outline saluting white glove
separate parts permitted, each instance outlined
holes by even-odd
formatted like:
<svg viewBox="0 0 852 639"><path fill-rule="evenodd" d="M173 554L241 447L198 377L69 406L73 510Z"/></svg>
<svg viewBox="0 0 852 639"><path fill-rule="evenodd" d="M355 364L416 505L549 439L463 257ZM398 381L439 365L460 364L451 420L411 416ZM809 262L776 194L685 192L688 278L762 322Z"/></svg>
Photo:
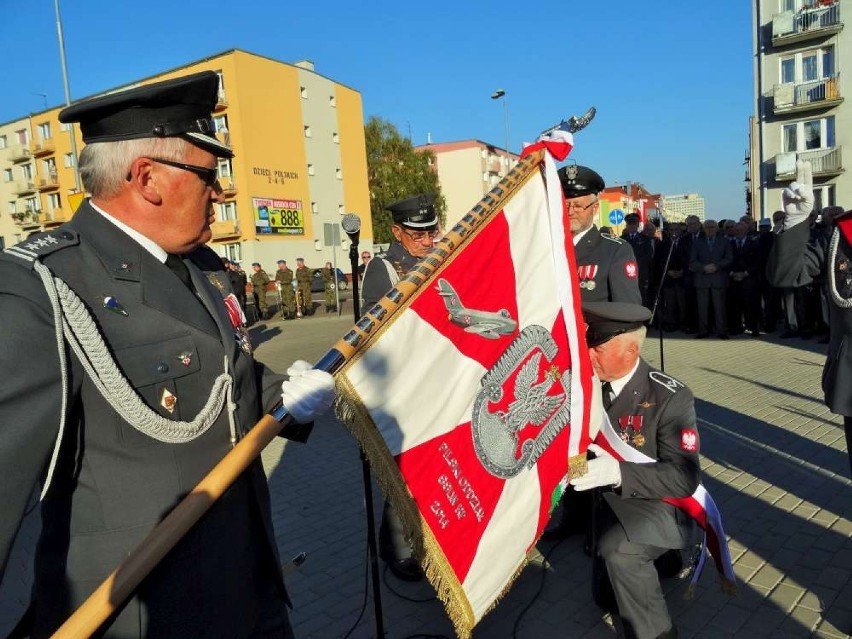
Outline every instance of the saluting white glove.
<svg viewBox="0 0 852 639"><path fill-rule="evenodd" d="M810 162L798 160L796 164L796 180L782 192L782 206L785 213L784 229L788 229L805 220L813 210L814 204L812 166Z"/></svg>
<svg viewBox="0 0 852 639"><path fill-rule="evenodd" d="M282 403L292 417L298 422L304 424L312 421L330 407L335 397L335 389L334 378L329 373L312 368L311 364L303 360L297 360L287 370L288 379L282 383Z"/></svg>
<svg viewBox="0 0 852 639"><path fill-rule="evenodd" d="M586 474L570 482L574 486L575 490L582 491L598 487L611 486L617 487L621 485L621 475L619 462L605 450L596 444L590 444L588 449L595 453L596 457L588 462L588 470Z"/></svg>

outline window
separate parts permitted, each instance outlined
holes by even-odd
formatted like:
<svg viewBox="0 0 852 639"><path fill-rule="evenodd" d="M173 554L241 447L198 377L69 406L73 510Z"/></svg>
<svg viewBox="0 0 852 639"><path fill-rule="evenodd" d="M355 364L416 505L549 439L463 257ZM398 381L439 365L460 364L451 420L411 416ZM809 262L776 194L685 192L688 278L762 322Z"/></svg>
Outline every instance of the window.
<svg viewBox="0 0 852 639"><path fill-rule="evenodd" d="M335 171L335 175L338 180L342 180L343 176L342 175L342 169L338 168Z"/></svg>
<svg viewBox="0 0 852 639"><path fill-rule="evenodd" d="M786 84L795 82L795 58L792 57L781 60L781 83Z"/></svg>
<svg viewBox="0 0 852 639"><path fill-rule="evenodd" d="M782 152L793 152L817 149L829 149L835 147L835 125L834 116L829 116L824 118L788 124L782 126Z"/></svg>
<svg viewBox="0 0 852 639"><path fill-rule="evenodd" d="M835 76L835 53L833 45L823 47L793 54L779 59L780 69L779 75L781 83L801 83L814 82Z"/></svg>
<svg viewBox="0 0 852 639"><path fill-rule="evenodd" d="M336 98L334 95L330 95L329 98L329 103L330 107L335 108L336 106Z"/></svg>
<svg viewBox="0 0 852 639"><path fill-rule="evenodd" d="M0 250L4 249L5 247L5 237L4 239L1 235L0 238Z"/></svg>
<svg viewBox="0 0 852 639"><path fill-rule="evenodd" d="M227 122L227 115L221 115L217 116L213 116L213 120L215 127L216 132L221 132L223 133L228 131Z"/></svg>
<svg viewBox="0 0 852 639"><path fill-rule="evenodd" d="M225 89L224 84L224 76L222 70L217 70L216 74L218 78L218 93L220 98L224 98L224 93Z"/></svg>
<svg viewBox="0 0 852 639"><path fill-rule="evenodd" d="M17 143L21 145L29 145L29 135L27 129L22 129L14 132L15 138Z"/></svg>
<svg viewBox="0 0 852 639"><path fill-rule="evenodd" d="M239 243L232 243L230 244L225 244L223 248L224 248L225 256L232 261L238 262L242 261L242 257L241 246Z"/></svg>
<svg viewBox="0 0 852 639"><path fill-rule="evenodd" d="M304 126L304 134L306 138L311 138L312 136L311 126Z"/></svg>
<svg viewBox="0 0 852 639"><path fill-rule="evenodd" d="M71 131L74 124L70 123L61 123L60 125L61 131L66 132Z"/></svg>
<svg viewBox="0 0 852 639"><path fill-rule="evenodd" d="M232 167L231 160L227 158L220 158L217 164L218 174L220 178L228 178L232 177Z"/></svg>
<svg viewBox="0 0 852 639"><path fill-rule="evenodd" d="M311 203L311 210L313 214L318 214L319 212L319 208L317 202L313 201Z"/></svg>
<svg viewBox="0 0 852 639"><path fill-rule="evenodd" d="M337 132L333 132L332 137L334 143L339 144L340 140L339 138L339 134Z"/></svg>
<svg viewBox="0 0 852 639"><path fill-rule="evenodd" d="M303 86L301 87L300 88L300 95L302 99L307 99L308 97L307 88Z"/></svg>
<svg viewBox="0 0 852 639"><path fill-rule="evenodd" d="M53 193L48 196L48 207L51 212L61 209L61 197L59 193Z"/></svg>
<svg viewBox="0 0 852 639"><path fill-rule="evenodd" d="M780 12L791 11L796 11L796 0L780 0L779 5L780 3Z"/></svg>
<svg viewBox="0 0 852 639"><path fill-rule="evenodd" d="M6 135L0 135L0 149L3 149L7 147L7 139Z"/></svg>
<svg viewBox="0 0 852 639"><path fill-rule="evenodd" d="M17 202L13 200L8 202L8 213L13 214L17 212Z"/></svg>
<svg viewBox="0 0 852 639"><path fill-rule="evenodd" d="M226 202L219 205L219 221L237 221L237 214L236 203L231 201L232 202Z"/></svg>
<svg viewBox="0 0 852 639"><path fill-rule="evenodd" d="M30 197L25 199L25 206L26 210L31 212L38 211L40 207L39 206L38 197Z"/></svg>
<svg viewBox="0 0 852 639"><path fill-rule="evenodd" d="M74 158L72 154L73 153L66 153L64 156L64 167L67 168L73 168L75 164L74 162Z"/></svg>
<svg viewBox="0 0 852 639"><path fill-rule="evenodd" d="M309 163L307 166L307 172L309 176L311 176L315 175L314 165Z"/></svg>
<svg viewBox="0 0 852 639"><path fill-rule="evenodd" d="M345 213L345 207L343 204L339 204L338 207L338 214L340 215L344 215Z"/></svg>
<svg viewBox="0 0 852 639"><path fill-rule="evenodd" d="M818 211L828 206L836 206L835 197L835 185L829 185L827 186L813 188L814 196L814 210Z"/></svg>
<svg viewBox="0 0 852 639"><path fill-rule="evenodd" d="M46 140L51 138L51 127L50 122L46 122L37 125L38 134L40 140Z"/></svg>
<svg viewBox="0 0 852 639"><path fill-rule="evenodd" d="M13 180L13 173L11 168L6 168L8 169L4 169L4 182L9 182Z"/></svg>
<svg viewBox="0 0 852 639"><path fill-rule="evenodd" d="M24 179L28 180L32 180L33 176L33 168L31 164L27 163L22 165L21 168L22 174Z"/></svg>
<svg viewBox="0 0 852 639"><path fill-rule="evenodd" d="M57 171L55 158L52 157L42 161L42 173L45 177L55 179L57 178Z"/></svg>
<svg viewBox="0 0 852 639"><path fill-rule="evenodd" d="M489 179L488 174L487 172L483 172L482 175L482 181L487 183Z"/></svg>

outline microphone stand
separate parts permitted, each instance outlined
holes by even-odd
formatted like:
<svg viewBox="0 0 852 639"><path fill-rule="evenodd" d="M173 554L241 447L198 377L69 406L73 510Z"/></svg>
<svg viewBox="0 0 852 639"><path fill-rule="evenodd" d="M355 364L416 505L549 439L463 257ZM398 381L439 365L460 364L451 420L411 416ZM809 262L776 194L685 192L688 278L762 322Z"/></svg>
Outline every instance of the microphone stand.
<svg viewBox="0 0 852 639"><path fill-rule="evenodd" d="M674 238L670 236L670 244L662 272L662 276L660 280L660 284L657 290L652 310L652 317L648 325L652 324L656 318L659 335L660 361L660 370L665 373L664 356L664 339L661 315L657 315L658 306L663 286L667 277L668 268L675 244Z"/></svg>
<svg viewBox="0 0 852 639"><path fill-rule="evenodd" d="M383 617L381 597L381 586L378 559L378 549L376 539L376 530L370 466L362 447L360 453L367 525L368 559L370 563L371 577L373 589L374 614L377 639L384 639ZM356 231L349 231L344 225L344 230L350 238L350 244L349 257L352 276L352 289L354 322L357 323L361 316L358 273L358 239L360 228L360 219Z"/></svg>

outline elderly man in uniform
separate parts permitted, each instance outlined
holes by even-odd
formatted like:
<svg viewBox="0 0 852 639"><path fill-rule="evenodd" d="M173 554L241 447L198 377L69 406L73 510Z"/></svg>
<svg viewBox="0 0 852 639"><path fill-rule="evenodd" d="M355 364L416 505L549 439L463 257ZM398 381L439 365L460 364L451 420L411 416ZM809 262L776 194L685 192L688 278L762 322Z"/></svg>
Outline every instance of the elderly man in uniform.
<svg viewBox="0 0 852 639"><path fill-rule="evenodd" d="M582 302L611 301L641 304L642 298L638 284L639 273L635 256L630 245L622 239L607 235L601 235L594 223L599 211L598 194L606 187L603 178L593 170L584 166L570 164L558 170L568 215L568 221L573 239ZM559 520L544 531L542 538L546 540L556 540L587 528L591 506L590 500L571 491L566 491Z"/></svg>
<svg viewBox="0 0 852 639"><path fill-rule="evenodd" d="M292 285L294 278L293 272L287 265L286 260L277 260L277 270L275 276L275 281L279 284L282 304L282 315L284 319L292 319L296 317L295 300L295 292Z"/></svg>
<svg viewBox="0 0 852 639"><path fill-rule="evenodd" d="M435 196L431 194L418 194L385 207L391 212L393 220L391 231L394 238L385 256L372 258L365 268L362 289L362 313L366 311L382 298L415 264L431 250L438 232L438 220L434 207ZM416 581L422 578L422 570L414 558L409 544L404 535L400 520L385 501L379 541L381 555L396 576L407 581Z"/></svg>
<svg viewBox="0 0 852 639"><path fill-rule="evenodd" d="M268 310L267 289L270 279L268 275L258 262L254 262L252 265L253 272L250 278L253 290L253 294L258 311L259 319L264 320L268 319Z"/></svg>
<svg viewBox="0 0 852 639"><path fill-rule="evenodd" d="M578 491L605 487L601 527L595 560L604 564L607 572L599 571L598 576L605 582L607 575L627 638L649 639L678 636L669 615L654 562L670 550L687 548L696 541L696 527L690 517L662 499L687 497L695 491L699 482L699 442L693 396L689 389L679 381L649 366L639 355L646 334L644 324L652 315L646 307L630 304L608 303L587 303L582 306L587 326L586 336L592 366L602 383L601 396L608 419L623 441L652 460L648 463L618 461L602 448L594 444L589 447L597 456L589 462L587 474L571 482ZM607 597L598 595L599 604Z"/></svg>
<svg viewBox="0 0 852 639"><path fill-rule="evenodd" d="M296 261L297 265L295 272L295 277L297 284L297 305L301 300L302 313L305 315L312 315L314 311L311 289L312 271L305 264L304 258L299 257Z"/></svg>
<svg viewBox="0 0 852 639"><path fill-rule="evenodd" d="M223 201L216 171L217 159L234 155L210 133L218 83L215 72L203 72L83 101L60 112L61 122L79 122L85 146L78 163L84 186L90 195L69 223L9 249L0 258L0 313L7 329L0 333L0 365L16 372L0 385L0 504L0 579L31 491L43 479L41 510L42 529L36 557L29 632L32 638L49 637L123 559L278 400L300 423L308 422L333 399L333 378L301 361L290 368L287 382L255 361L240 322L239 309L217 255L203 244L212 238L213 204ZM291 637L265 473L258 458L148 576L98 633L99 637Z"/></svg>
<svg viewBox="0 0 852 639"><path fill-rule="evenodd" d="M767 275L772 285L780 287L800 287L808 284L821 274L826 277L829 302L829 324L830 328L828 352L822 376L822 386L826 405L832 412L843 416L847 450L852 476L852 385L849 380L852 375L852 350L849 343L852 338L852 210L844 212L840 206L825 207L822 212L823 222L833 229L828 233L811 234L808 222L814 203L811 163L798 161L797 166L797 179L783 192L784 212L783 226L775 237L767 265Z"/></svg>

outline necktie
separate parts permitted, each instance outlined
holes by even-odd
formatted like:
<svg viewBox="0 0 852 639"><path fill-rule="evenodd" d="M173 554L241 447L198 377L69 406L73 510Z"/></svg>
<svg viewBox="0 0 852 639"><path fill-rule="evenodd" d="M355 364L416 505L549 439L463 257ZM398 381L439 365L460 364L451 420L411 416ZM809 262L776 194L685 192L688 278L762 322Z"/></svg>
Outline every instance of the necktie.
<svg viewBox="0 0 852 639"><path fill-rule="evenodd" d="M189 272L186 266L180 256L173 254L168 254L165 264L183 283L187 288L194 292L194 289Z"/></svg>
<svg viewBox="0 0 852 639"><path fill-rule="evenodd" d="M610 382L604 382L601 387L602 393L602 399L605 410L609 410L613 404L614 398L614 393Z"/></svg>

